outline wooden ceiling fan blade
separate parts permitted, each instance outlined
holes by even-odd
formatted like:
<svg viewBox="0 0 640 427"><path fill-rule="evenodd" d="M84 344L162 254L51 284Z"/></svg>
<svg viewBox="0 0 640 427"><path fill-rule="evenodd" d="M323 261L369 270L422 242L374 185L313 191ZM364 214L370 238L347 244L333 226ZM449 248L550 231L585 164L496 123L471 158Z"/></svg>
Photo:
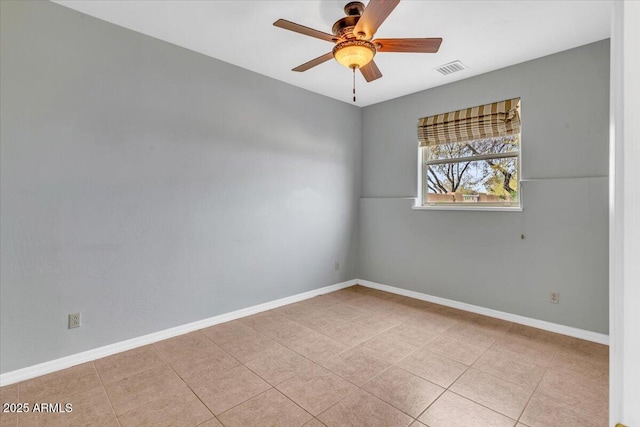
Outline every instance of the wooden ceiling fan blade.
<svg viewBox="0 0 640 427"><path fill-rule="evenodd" d="M335 42L337 38L333 35L289 21L283 19L279 19L273 23L274 26L309 36L324 40L331 42Z"/></svg>
<svg viewBox="0 0 640 427"><path fill-rule="evenodd" d="M306 71L311 68L321 64L333 58L333 54L334 53L330 52L328 53L323 55L305 63L297 67L292 69L292 71L302 72Z"/></svg>
<svg viewBox="0 0 640 427"><path fill-rule="evenodd" d="M442 38L397 38L393 39L377 39L372 41L376 46L378 52L403 52L432 53L436 53L439 49L442 42Z"/></svg>
<svg viewBox="0 0 640 427"><path fill-rule="evenodd" d="M370 0L359 20L354 28L353 33L358 37L369 40L372 38L379 27L399 3L401 0ZM360 35L364 33L364 37Z"/></svg>
<svg viewBox="0 0 640 427"><path fill-rule="evenodd" d="M376 64L372 59L368 64L360 68L361 73L367 82L370 82L382 77L383 76Z"/></svg>

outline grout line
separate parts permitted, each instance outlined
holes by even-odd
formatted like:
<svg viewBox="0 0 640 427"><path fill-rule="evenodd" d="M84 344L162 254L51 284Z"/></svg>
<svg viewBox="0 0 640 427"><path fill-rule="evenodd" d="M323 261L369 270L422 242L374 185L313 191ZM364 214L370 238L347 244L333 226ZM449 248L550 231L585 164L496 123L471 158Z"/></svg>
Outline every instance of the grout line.
<svg viewBox="0 0 640 427"><path fill-rule="evenodd" d="M159 356L170 368L195 397L201 402L206 409L210 412L213 417L217 420L216 415L212 411L200 397L193 389L176 370L163 354L155 348L155 343L151 345ZM203 337L208 339L205 334L201 334ZM220 347L223 351L225 350ZM233 358L230 354L229 356ZM205 421L205 422L209 421L210 420ZM165 341L167 340L162 340ZM161 342L163 341L158 341Z"/></svg>
<svg viewBox="0 0 640 427"><path fill-rule="evenodd" d="M309 414L312 418L316 418L313 415L304 408L299 405L285 394L279 390L274 386L271 386L270 388L253 396L246 400L226 410L219 415L222 415L247 402L250 400L255 398L270 391L271 390L275 390L275 391L283 396L301 409L305 412ZM308 422L312 420L307 421Z"/></svg>
<svg viewBox="0 0 640 427"><path fill-rule="evenodd" d="M102 379L99 371L96 366L94 362L91 362L92 365L98 377L104 392L107 397L107 399L114 415L119 426L121 426L121 424L118 416L115 411L115 409L107 391L103 379Z"/></svg>
<svg viewBox="0 0 640 427"><path fill-rule="evenodd" d="M507 415L483 404L458 393L454 391L448 389L458 380L456 379L450 386L447 390L457 395L475 403L486 408L491 410L508 418L513 419ZM537 383L536 386L529 396L529 397L520 414L515 420L517 423L524 412L533 395L537 389L544 375L544 372L540 379ZM519 386L524 387L523 385L510 380L505 378L499 377L495 375L490 373L474 367L477 370L498 379L506 381ZM495 347L499 340L496 340L483 353L483 354ZM469 369L474 366L470 365ZM508 331L503 334L505 336ZM481 355L476 360L480 359ZM547 367L544 367L546 372Z"/></svg>
<svg viewBox="0 0 640 427"><path fill-rule="evenodd" d="M312 419L316 417L292 399L284 393L278 389L274 386L273 385L273 389L280 394L297 406L305 412L309 414L312 418ZM308 422L312 420L307 421Z"/></svg>
<svg viewBox="0 0 640 427"><path fill-rule="evenodd" d="M362 387L343 377L338 373L337 373L317 362L299 353L295 350L287 346L286 344L276 341L279 344L287 348L305 359L356 387L352 392L348 393L336 402L325 409L318 416L325 412L357 391L362 390L366 392ZM403 323L402 321L384 330L362 342L349 347L345 350L330 357L335 357L347 351L355 348L367 341L374 338L395 327ZM349 345L303 324L287 315L280 315L284 318L333 340L342 344ZM365 313L352 319L343 321L339 324L344 324L348 322L354 321L369 314L375 314L375 312ZM375 376L377 376L384 372L395 365L393 363ZM281 392L275 385L273 387L288 398L285 393ZM282 382L281 384L299 375L294 375L294 376ZM380 400L399 410L389 403L381 399ZM349 301L331 305L332 306L348 302ZM326 309L321 309L317 311L326 311ZM265 336L266 336L259 331L255 331ZM371 381L372 378L366 381Z"/></svg>
<svg viewBox="0 0 640 427"><path fill-rule="evenodd" d="M415 420L420 422L419 419L422 415L438 401L447 391L447 389L443 389L443 391L422 411L421 411L415 419Z"/></svg>
<svg viewBox="0 0 640 427"><path fill-rule="evenodd" d="M463 395L452 390L448 390L449 392L454 394L471 402L491 411L504 417L508 418L508 419L516 422L517 425L517 419L515 419L509 416L490 407L483 404Z"/></svg>
<svg viewBox="0 0 640 427"><path fill-rule="evenodd" d="M363 390L371 394L375 397L391 406L409 416L415 420L413 421L417 421L418 417L447 390L443 390L428 406L415 417L402 409L397 407L392 404L394 403L389 402L382 398L367 390L362 387L359 387ZM363 386L370 382L381 375L388 370L394 367L408 373L409 374L414 376L436 386L442 388L441 386L408 371L394 364L369 380Z"/></svg>
<svg viewBox="0 0 640 427"><path fill-rule="evenodd" d="M533 396L538 389L541 383L548 371L550 366L549 365L545 365L544 367L544 371L537 383L535 388L534 389L518 417L517 421L519 422L527 408ZM555 349L550 359L552 362L559 350L559 348L554 346Z"/></svg>
<svg viewBox="0 0 640 427"><path fill-rule="evenodd" d="M531 394L528 399L522 410L519 415L516 421L519 422L527 408L533 396L537 390L544 376L544 373L540 380L536 385L536 386ZM546 370L545 368L545 372L546 374Z"/></svg>
<svg viewBox="0 0 640 427"><path fill-rule="evenodd" d="M332 371L328 369L319 363L299 353L293 349L282 343L277 341L252 327L243 322L243 324L262 336L263 336L290 350L299 356L320 367L335 375L343 380L348 382L356 387L356 390L360 388L360 387L344 378ZM282 394L290 400L292 400L289 397L278 389L277 386L271 384L265 379L245 365L249 362L261 358L257 357L246 362L241 362L237 359L227 352L227 353L241 364L238 366L243 366L251 372L267 383L270 387ZM300 323L286 315L282 315L278 313L274 313L281 317L285 320L291 321L308 329L315 332L322 334ZM252 397L230 408L222 413L229 411L237 406L242 404L256 396L252 396ZM226 352L220 345L207 336L203 334L204 336L219 347ZM333 405L326 409L325 411L353 393L349 393ZM299 375L294 375L294 376L282 382L281 384ZM313 418L317 417L305 410L305 412L309 413ZM335 341L340 342L334 339L332 339ZM235 320L241 320L240 318ZM296 403L297 407L299 405ZM214 325L214 327L218 325Z"/></svg>
<svg viewBox="0 0 640 427"><path fill-rule="evenodd" d="M332 404L317 415L316 417L318 417L332 408L341 402L361 389L360 387L350 382L348 383L353 384L356 388L352 391L348 393L343 397L336 402Z"/></svg>
<svg viewBox="0 0 640 427"><path fill-rule="evenodd" d="M402 369L397 364L425 346L457 323L459 322L455 319L451 324L441 331L435 334L434 336L421 346L419 346L404 357L401 358L395 362L389 362L390 365L374 376L366 381L362 386L355 384L337 373L321 365L320 366L335 375L356 386L356 390L348 394L325 410L324 412L337 404L358 390L362 390L370 394L368 391L363 388L364 384L369 382L378 376L381 375L392 367L397 367L398 369ZM342 354L347 351L355 348L370 340L375 338L394 328L407 322L407 318L404 319L362 342L350 347L337 355ZM382 399L372 394L373 396L412 418L415 422L418 419ZM366 313L344 322L353 321L365 316L366 316ZM417 375L415 376L442 388L443 387ZM446 390L445 388L443 391L429 406L435 402ZM392 316L396 313L383 313L378 314ZM396 302L390 299L389 300L385 299L385 300L395 304ZM300 324L299 322L294 319L288 319L294 322ZM308 328L323 335L322 333L312 328ZM415 309L422 311L419 307ZM327 336L329 338L335 340L334 338ZM371 312L373 314L377 314L379 313ZM412 375L416 375L410 372L408 372ZM377 297L373 296L371 297L375 298ZM313 363L319 364L313 361ZM307 327L306 325L301 325ZM296 351L292 349L292 351Z"/></svg>
<svg viewBox="0 0 640 427"><path fill-rule="evenodd" d="M233 409L260 395L272 389L276 389L268 383L267 383L270 387L267 389L242 401L238 403L227 409L219 414L220 416ZM214 414L214 418L218 419L218 416Z"/></svg>
<svg viewBox="0 0 640 427"><path fill-rule="evenodd" d="M213 418L211 418L201 423L194 427L199 427L203 426L208 423L212 420L216 420L219 423L224 426L220 420L214 415Z"/></svg>
<svg viewBox="0 0 640 427"><path fill-rule="evenodd" d="M494 350L501 350L496 346L507 337L516 324L506 320L502 321L512 324L509 328L503 331L484 324L476 324L473 315L468 319L459 317L457 312L447 312L440 313L437 309L440 305L434 303L424 306L420 304L416 306L403 304L405 299L413 300L415 298L405 297L397 299L380 297L387 294L396 295L391 293L377 290L370 293L356 290L350 291L359 296L345 300L328 300L329 306L310 307L310 309L319 313L324 313L332 307L342 304L347 304L366 311L351 319L341 321L336 325L344 325L350 322L365 320L367 316L376 315L383 317L388 317L397 322L381 330L372 336L353 345L336 339L308 326L289 316L275 312L273 314L283 320L294 323L348 348L329 357L329 359L339 356L350 350L357 349L369 341L381 336L390 330L404 324L411 325L412 314L402 315L403 306L408 310L416 310L415 314L426 313L438 314L451 322L421 345L416 339L404 341L410 344L419 346L394 362L370 357L390 364L361 385L356 384L325 366L322 362L318 362L300 353L279 340L274 339L243 322L241 323L259 335L291 351L298 356L314 364L347 382L355 386L354 390L343 397L317 415L312 414L260 375L249 368L246 363L266 357L264 353L246 362L242 362L232 355L219 344L202 331L211 327L196 330L199 337L203 337L216 346L225 354L238 363L238 365L222 370L227 371L242 366L267 384L269 388L225 410L224 413L272 389L277 391L318 421L320 415L360 390L370 394L386 404L416 420L430 408L448 391L499 414L506 416L500 412L455 392L450 389L462 376L472 368L491 376L517 385L521 387L526 387L521 384L505 378L499 377L474 366L487 352ZM393 367L396 367L443 389L443 390L416 418L383 399L369 392L363 388L366 384L382 375ZM488 327L488 330L497 332L493 341L469 365L431 351L428 347L430 343L441 337L448 337L454 340L465 342L460 337L450 335L453 328L459 325L467 324L482 327ZM403 368L397 365L412 356L417 352L423 349L437 356L449 359L466 367L446 388ZM192 388L176 370L163 354L156 348L155 343L151 343L153 350L160 358L179 377L182 382L210 412L213 418L219 421L217 417ZM381 306L390 305L398 305L398 309L374 311L353 303L364 298L372 298L378 300ZM520 420L546 374L550 368L549 364L542 365L535 362L530 362L543 368L543 372L516 421ZM95 362L91 361L92 365L97 374L117 422L120 422ZM553 361L562 348L560 344L551 346L551 357ZM300 375L299 373L279 383L283 383ZM18 398L20 395L20 383L18 383ZM507 350L503 350L509 353L518 354ZM534 338L522 335L522 338ZM419 329L420 325L412 325ZM17 421L20 426L20 416ZM305 303L301 301L293 304ZM139 372L146 372L149 368Z"/></svg>

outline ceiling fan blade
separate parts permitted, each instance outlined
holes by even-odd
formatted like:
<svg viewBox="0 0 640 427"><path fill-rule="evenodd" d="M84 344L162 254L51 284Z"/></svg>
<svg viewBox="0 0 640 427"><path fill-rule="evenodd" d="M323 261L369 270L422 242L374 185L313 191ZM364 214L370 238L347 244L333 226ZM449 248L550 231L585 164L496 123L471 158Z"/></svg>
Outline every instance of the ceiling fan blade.
<svg viewBox="0 0 640 427"><path fill-rule="evenodd" d="M367 82L370 82L382 77L382 74L377 66L373 60L372 60L367 64L359 69Z"/></svg>
<svg viewBox="0 0 640 427"><path fill-rule="evenodd" d="M376 46L378 52L406 52L429 53L437 53L442 42L442 38L398 38L394 39L377 39L372 41Z"/></svg>
<svg viewBox="0 0 640 427"><path fill-rule="evenodd" d="M361 38L369 40L372 38L379 27L398 4L401 0L370 0L369 2L353 30L353 34L359 37L361 33L365 34Z"/></svg>
<svg viewBox="0 0 640 427"><path fill-rule="evenodd" d="M323 63L333 58L333 54L334 53L330 52L328 53L323 55L305 63L297 67L292 69L292 71L302 72L306 71L311 68Z"/></svg>
<svg viewBox="0 0 640 427"><path fill-rule="evenodd" d="M273 23L274 26L309 36L324 40L331 42L335 42L338 38L333 35L298 24L283 19L279 19Z"/></svg>

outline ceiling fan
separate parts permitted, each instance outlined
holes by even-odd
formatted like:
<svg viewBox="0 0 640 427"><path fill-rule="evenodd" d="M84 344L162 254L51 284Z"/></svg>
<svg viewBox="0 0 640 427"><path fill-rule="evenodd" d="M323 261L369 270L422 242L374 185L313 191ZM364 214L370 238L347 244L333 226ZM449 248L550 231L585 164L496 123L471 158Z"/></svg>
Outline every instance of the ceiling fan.
<svg viewBox="0 0 640 427"><path fill-rule="evenodd" d="M354 1L347 3L344 8L346 16L335 22L332 28L333 35L282 19L278 19L273 25L285 29L309 36L335 43L332 51L292 69L292 71L303 72L308 70L333 58L346 67L353 69L359 69L366 81L371 82L383 76L373 59L377 52L399 52L434 53L439 50L443 38L400 38L371 40L380 26L401 0L370 0L366 8L362 2Z"/></svg>

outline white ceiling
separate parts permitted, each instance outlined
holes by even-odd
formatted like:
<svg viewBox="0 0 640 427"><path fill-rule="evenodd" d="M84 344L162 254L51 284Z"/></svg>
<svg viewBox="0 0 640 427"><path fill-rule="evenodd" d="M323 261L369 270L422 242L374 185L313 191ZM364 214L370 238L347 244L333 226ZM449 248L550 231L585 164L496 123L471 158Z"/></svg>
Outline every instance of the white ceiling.
<svg viewBox="0 0 640 427"><path fill-rule="evenodd" d="M444 39L439 52L435 54L380 53L374 57L384 77L368 84L359 73L357 79L357 106L365 106L455 81L607 38L610 34L610 18L612 1L580 0L561 1L545 0L457 1L451 0L403 0L381 26L375 36L380 38L413 37L440 37ZM332 60L303 73L292 72L291 68L330 51L334 44L274 27L271 23L281 18L329 33L334 22L344 16L343 9L348 0L296 0L282 1L262 0L210 1L176 0L55 0L60 4L101 19L320 94L351 104L352 71ZM443 77L433 68L459 59L470 69Z"/></svg>

